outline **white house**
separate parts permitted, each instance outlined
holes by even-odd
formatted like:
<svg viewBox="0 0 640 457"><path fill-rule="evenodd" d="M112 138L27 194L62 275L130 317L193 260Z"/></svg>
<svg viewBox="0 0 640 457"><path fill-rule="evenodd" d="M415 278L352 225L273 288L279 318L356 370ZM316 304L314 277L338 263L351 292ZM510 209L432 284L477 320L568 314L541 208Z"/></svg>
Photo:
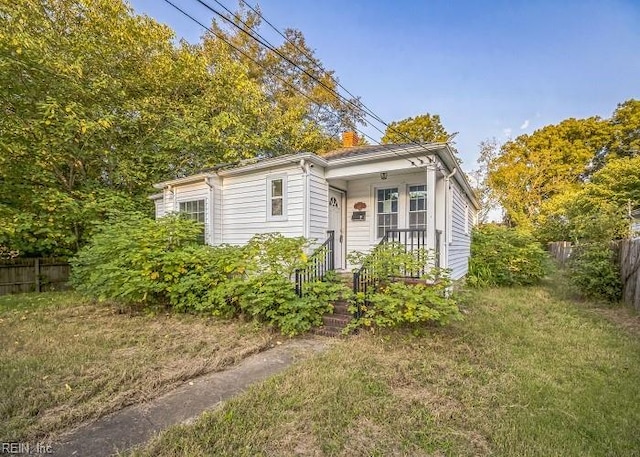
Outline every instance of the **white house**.
<svg viewBox="0 0 640 457"><path fill-rule="evenodd" d="M311 153L300 153L218 167L210 171L156 184L161 192L153 196L157 218L172 212L185 212L204 224L206 242L212 245L245 243L256 233L279 232L286 236L302 236L315 240L317 245L326 240L330 230L334 232L334 263L336 270L351 269L346 259L349 252L371 250L387 232L402 229L413 229L421 232L425 247L437 252L439 265L451 269L453 280L466 275L470 250L470 232L479 208L477 200L450 147L445 143L366 146L351 146L354 136L345 134L345 147L321 156Z"/></svg>

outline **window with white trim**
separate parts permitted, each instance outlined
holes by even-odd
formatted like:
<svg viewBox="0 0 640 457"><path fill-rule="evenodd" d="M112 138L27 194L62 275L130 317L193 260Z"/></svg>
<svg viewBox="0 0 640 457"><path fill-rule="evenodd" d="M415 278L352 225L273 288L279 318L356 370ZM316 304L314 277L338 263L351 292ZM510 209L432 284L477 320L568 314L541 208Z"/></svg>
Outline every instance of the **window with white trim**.
<svg viewBox="0 0 640 457"><path fill-rule="evenodd" d="M267 178L267 220L285 220L287 216L286 211L286 187L287 183L286 176L275 176Z"/></svg>
<svg viewBox="0 0 640 457"><path fill-rule="evenodd" d="M382 238L388 229L398 229L398 212L399 192L397 187L393 188L377 189L376 195L377 223L377 237Z"/></svg>
<svg viewBox="0 0 640 457"><path fill-rule="evenodd" d="M426 229L427 225L427 194L426 185L413 185L409 187L409 228L414 229Z"/></svg>
<svg viewBox="0 0 640 457"><path fill-rule="evenodd" d="M202 224L201 228L201 232L197 239L204 245L205 239L205 199L201 199L197 200L185 201L179 202L179 212L189 219L190 219Z"/></svg>

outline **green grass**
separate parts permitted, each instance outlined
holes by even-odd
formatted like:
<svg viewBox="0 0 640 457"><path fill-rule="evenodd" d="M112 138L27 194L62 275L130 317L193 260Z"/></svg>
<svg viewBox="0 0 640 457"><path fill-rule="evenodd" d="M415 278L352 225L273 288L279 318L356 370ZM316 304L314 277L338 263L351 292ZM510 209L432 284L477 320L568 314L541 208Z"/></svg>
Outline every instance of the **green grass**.
<svg viewBox="0 0 640 457"><path fill-rule="evenodd" d="M572 301L557 277L537 287L503 288L472 292L465 301L465 320L445 328L428 328L421 336L405 330L362 335L339 343L327 352L257 386L191 425L172 427L145 448L132 453L136 456L213 455L253 456L294 455L317 456L457 455L560 456L640 456L640 336L635 325L621 326L621 322L637 322L638 318L623 308L601 310L591 304Z"/></svg>
<svg viewBox="0 0 640 457"><path fill-rule="evenodd" d="M0 442L55 438L57 433L74 427L84 420L96 418L130 404L141 402L160 395L190 378L208 372L222 369L270 345L272 334L251 324L234 321L220 321L199 316L164 314L152 315L123 310L109 305L88 303L73 292L28 294L0 297Z"/></svg>

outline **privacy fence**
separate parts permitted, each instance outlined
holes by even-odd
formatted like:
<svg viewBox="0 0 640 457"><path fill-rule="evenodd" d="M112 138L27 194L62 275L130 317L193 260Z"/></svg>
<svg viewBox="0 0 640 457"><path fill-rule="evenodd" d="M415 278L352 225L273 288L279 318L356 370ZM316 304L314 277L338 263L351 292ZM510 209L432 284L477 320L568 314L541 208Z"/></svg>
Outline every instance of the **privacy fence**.
<svg viewBox="0 0 640 457"><path fill-rule="evenodd" d="M70 271L70 266L65 260L56 258L27 258L23 259L0 260L0 295L27 292L37 292L66 289Z"/></svg>
<svg viewBox="0 0 640 457"><path fill-rule="evenodd" d="M623 301L640 311L640 239L629 239L619 241L612 243L612 248L616 254L620 272L623 288ZM561 264L565 264L570 257L573 247L570 242L555 242L549 244L549 250L552 256Z"/></svg>

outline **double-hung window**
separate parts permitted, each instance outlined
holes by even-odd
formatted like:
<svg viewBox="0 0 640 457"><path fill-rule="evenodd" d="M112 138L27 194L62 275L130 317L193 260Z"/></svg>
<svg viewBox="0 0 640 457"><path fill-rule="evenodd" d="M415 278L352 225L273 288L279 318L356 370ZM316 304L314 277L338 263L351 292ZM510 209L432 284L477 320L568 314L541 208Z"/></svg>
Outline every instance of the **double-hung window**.
<svg viewBox="0 0 640 457"><path fill-rule="evenodd" d="M198 235L198 239L203 245L205 240L205 202L204 198L199 200L185 201L179 203L179 212L184 215L188 218L196 221L201 224L201 232L199 236Z"/></svg>
<svg viewBox="0 0 640 457"><path fill-rule="evenodd" d="M414 229L426 229L427 225L427 196L426 185L413 185L409 187L409 228Z"/></svg>
<svg viewBox="0 0 640 457"><path fill-rule="evenodd" d="M267 220L285 220L287 216L286 211L286 189L287 183L286 176L275 176L267 178Z"/></svg>
<svg viewBox="0 0 640 457"><path fill-rule="evenodd" d="M376 195L377 211L377 237L382 238L388 229L398 229L398 210L399 192L397 187L393 188L377 189Z"/></svg>

